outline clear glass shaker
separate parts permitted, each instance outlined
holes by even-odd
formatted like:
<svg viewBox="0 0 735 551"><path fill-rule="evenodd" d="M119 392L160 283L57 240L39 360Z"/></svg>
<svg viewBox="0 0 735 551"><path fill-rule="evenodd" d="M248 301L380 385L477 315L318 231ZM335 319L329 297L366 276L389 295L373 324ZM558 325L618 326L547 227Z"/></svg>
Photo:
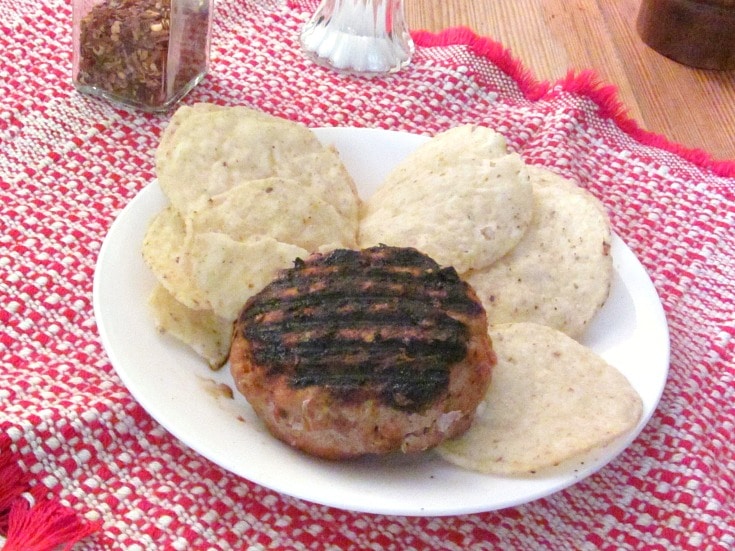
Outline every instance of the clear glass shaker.
<svg viewBox="0 0 735 551"><path fill-rule="evenodd" d="M300 38L302 48L310 58L321 65L343 72L371 76L397 72L410 62L414 47L404 15L402 0L323 0L302 31Z"/></svg>
<svg viewBox="0 0 735 551"><path fill-rule="evenodd" d="M73 0L73 84L79 91L147 111L166 111L202 80L209 68L210 37L213 0Z"/></svg>

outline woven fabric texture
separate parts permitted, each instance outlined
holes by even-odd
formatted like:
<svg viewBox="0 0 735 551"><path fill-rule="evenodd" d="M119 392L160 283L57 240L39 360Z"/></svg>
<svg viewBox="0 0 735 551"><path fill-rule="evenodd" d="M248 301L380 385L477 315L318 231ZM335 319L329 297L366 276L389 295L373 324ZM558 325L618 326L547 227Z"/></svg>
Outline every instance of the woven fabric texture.
<svg viewBox="0 0 735 551"><path fill-rule="evenodd" d="M671 331L671 369L659 408L641 435L623 454L592 477L544 499L505 510L453 517L397 517L347 512L286 497L222 470L170 435L144 411L121 382L102 347L93 314L92 285L100 245L117 214L154 178L153 153L169 116L131 112L77 93L71 85L71 15L68 1L0 0L0 290L0 431L34 483L88 519L100 519L102 528L78 547L82 549L226 550L231 549L694 549L723 550L735 548L735 164L712 162L704 153L685 150L640 130L620 109L610 91L585 73L551 84L537 83L501 46L461 29L439 35L415 33L417 50L410 68L390 78L345 78L312 65L301 54L295 37L315 4L222 0L216 5L210 74L184 101L245 105L313 126L375 127L430 135L465 122L495 127L528 162L548 166L577 181L603 200L615 228L649 272L663 303Z"/></svg>

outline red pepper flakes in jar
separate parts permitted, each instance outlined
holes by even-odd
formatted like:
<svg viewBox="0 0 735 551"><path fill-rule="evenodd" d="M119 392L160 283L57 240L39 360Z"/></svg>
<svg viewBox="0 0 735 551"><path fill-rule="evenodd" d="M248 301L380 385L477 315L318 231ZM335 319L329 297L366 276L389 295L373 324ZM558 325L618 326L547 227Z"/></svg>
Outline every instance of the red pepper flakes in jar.
<svg viewBox="0 0 735 551"><path fill-rule="evenodd" d="M212 0L73 0L74 37L73 80L75 87L82 92L148 111L166 111L199 83L208 71L211 27Z"/></svg>

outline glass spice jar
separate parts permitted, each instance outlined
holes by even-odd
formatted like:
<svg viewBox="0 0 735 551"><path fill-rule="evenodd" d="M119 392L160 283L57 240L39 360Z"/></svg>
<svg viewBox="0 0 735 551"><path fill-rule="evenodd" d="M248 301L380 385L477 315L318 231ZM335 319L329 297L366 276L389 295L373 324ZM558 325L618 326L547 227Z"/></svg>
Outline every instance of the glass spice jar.
<svg viewBox="0 0 735 551"><path fill-rule="evenodd" d="M317 63L344 73L373 76L397 72L409 63L414 51L414 45L405 19L402 0L322 0L316 11L302 30L300 37L301 46L307 56Z"/></svg>
<svg viewBox="0 0 735 551"><path fill-rule="evenodd" d="M147 111L166 111L198 84L208 71L213 0L73 0L73 84L79 91Z"/></svg>

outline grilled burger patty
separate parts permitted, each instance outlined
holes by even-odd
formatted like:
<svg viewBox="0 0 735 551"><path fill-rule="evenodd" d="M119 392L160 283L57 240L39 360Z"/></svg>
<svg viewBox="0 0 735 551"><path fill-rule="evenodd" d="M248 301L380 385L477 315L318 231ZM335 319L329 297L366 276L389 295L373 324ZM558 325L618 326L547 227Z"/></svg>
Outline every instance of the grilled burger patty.
<svg viewBox="0 0 735 551"><path fill-rule="evenodd" d="M235 325L230 361L235 383L273 434L294 446L321 457L338 458L403 449L407 452L429 448L468 429L475 409L485 393L495 359L487 333L485 311L470 286L461 280L453 268L443 268L430 258L414 249L381 246L359 251L342 249L299 260L246 303Z"/></svg>

